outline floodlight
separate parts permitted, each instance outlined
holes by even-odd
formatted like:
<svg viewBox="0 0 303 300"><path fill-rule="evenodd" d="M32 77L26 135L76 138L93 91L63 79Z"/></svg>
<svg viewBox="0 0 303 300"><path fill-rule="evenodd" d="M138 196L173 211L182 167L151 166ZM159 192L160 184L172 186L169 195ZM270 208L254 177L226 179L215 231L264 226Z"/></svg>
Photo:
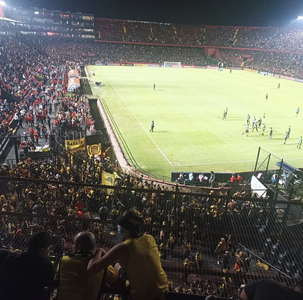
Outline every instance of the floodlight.
<svg viewBox="0 0 303 300"><path fill-rule="evenodd" d="M0 1L0 6L6 6L6 5L5 1Z"/></svg>
<svg viewBox="0 0 303 300"><path fill-rule="evenodd" d="M303 20L303 16L298 16L297 20Z"/></svg>
<svg viewBox="0 0 303 300"><path fill-rule="evenodd" d="M39 14L39 11L35 11L34 14L37 15Z"/></svg>

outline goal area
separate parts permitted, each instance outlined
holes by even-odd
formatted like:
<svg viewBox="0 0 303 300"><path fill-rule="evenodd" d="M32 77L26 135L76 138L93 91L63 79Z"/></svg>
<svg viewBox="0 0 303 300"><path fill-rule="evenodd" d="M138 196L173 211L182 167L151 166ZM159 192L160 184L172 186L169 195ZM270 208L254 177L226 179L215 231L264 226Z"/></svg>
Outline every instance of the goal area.
<svg viewBox="0 0 303 300"><path fill-rule="evenodd" d="M164 68L181 68L182 66L181 67L181 62L164 62Z"/></svg>

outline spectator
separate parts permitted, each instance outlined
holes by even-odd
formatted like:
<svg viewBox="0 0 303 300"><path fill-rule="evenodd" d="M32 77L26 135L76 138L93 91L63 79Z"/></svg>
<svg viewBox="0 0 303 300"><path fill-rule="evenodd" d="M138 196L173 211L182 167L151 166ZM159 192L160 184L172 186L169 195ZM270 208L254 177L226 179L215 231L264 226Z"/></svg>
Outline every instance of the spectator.
<svg viewBox="0 0 303 300"><path fill-rule="evenodd" d="M0 250L0 290L1 300L39 300L44 299L45 296L44 287L51 287L54 277L54 272L52 264L48 260L44 259L49 255L50 246L54 243L54 238L52 238L48 232L40 231L33 234L27 241L27 251L20 254L11 252L4 250Z"/></svg>
<svg viewBox="0 0 303 300"><path fill-rule="evenodd" d="M230 179L231 186L234 186L236 184L237 180L235 173L234 175L233 173Z"/></svg>
<svg viewBox="0 0 303 300"><path fill-rule="evenodd" d="M119 279L119 276L111 265L108 266L106 270L106 277L103 270L90 277L87 272L87 267L89 260L93 257L96 242L93 234L89 232L80 232L75 236L73 248L74 252L73 256L65 256L62 258L59 270L59 283L58 300L97 300L101 285L106 283L110 285L116 284Z"/></svg>
<svg viewBox="0 0 303 300"><path fill-rule="evenodd" d="M237 183L237 184L241 184L243 180L243 177L238 174L236 179Z"/></svg>
<svg viewBox="0 0 303 300"><path fill-rule="evenodd" d="M125 269L126 274L130 282L130 291L131 299L137 300L146 299L163 299L168 290L168 286L166 274L162 268L158 252L158 248L153 237L147 234L140 234L140 228L143 223L143 218L141 213L133 209L123 213L123 215L118 218L118 223L121 227L126 239L125 242L118 244L102 257L100 256L104 251L103 249L99 249L92 260L89 262L88 271L90 274L94 274L98 272L118 260L121 262Z"/></svg>
<svg viewBox="0 0 303 300"><path fill-rule="evenodd" d="M213 187L215 180L215 174L212 170L211 172L209 180L209 183L211 187Z"/></svg>
<svg viewBox="0 0 303 300"><path fill-rule="evenodd" d="M240 296L242 300L286 300L284 299L291 300L303 300L303 280L299 281L292 289L281 284L273 280L269 279L264 280L256 281L244 287L242 291Z"/></svg>

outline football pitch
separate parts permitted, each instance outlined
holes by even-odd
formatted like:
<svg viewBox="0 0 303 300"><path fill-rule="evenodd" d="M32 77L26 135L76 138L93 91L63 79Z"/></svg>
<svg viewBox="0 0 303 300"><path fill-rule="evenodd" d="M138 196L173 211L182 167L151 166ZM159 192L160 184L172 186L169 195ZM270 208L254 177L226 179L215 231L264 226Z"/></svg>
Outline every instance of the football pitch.
<svg viewBox="0 0 303 300"><path fill-rule="evenodd" d="M236 172L253 171L259 146L263 149L260 156L261 161L271 152L273 158L269 167L274 169L275 163L281 159L296 167L303 167L303 151L296 148L299 138L303 133L303 111L296 116L296 109L302 106L303 84L296 82L266 76L246 71L234 71L230 74L229 70L220 71L203 69L163 68L105 66L88 66L93 96L105 102L127 145L140 168L158 177L169 176L171 172L187 171L202 172ZM247 114L258 119L265 114L266 134L250 130L248 137L244 134ZM291 125L290 138L283 145L285 133ZM274 129L272 141L268 139L270 126ZM228 111L226 120L222 120L223 112L227 106ZM95 81L101 81L105 87L95 87ZM154 132L149 132L152 119L155 123ZM153 91L153 83L157 88ZM268 93L268 101L264 98ZM279 82L282 88L277 88Z"/></svg>

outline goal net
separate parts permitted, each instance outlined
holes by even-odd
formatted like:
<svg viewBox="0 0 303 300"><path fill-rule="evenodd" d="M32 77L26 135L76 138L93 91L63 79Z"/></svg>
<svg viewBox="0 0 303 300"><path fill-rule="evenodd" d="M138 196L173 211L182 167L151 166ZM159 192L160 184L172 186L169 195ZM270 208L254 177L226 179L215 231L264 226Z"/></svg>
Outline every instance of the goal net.
<svg viewBox="0 0 303 300"><path fill-rule="evenodd" d="M164 67L167 68L181 68L181 62L164 62Z"/></svg>

